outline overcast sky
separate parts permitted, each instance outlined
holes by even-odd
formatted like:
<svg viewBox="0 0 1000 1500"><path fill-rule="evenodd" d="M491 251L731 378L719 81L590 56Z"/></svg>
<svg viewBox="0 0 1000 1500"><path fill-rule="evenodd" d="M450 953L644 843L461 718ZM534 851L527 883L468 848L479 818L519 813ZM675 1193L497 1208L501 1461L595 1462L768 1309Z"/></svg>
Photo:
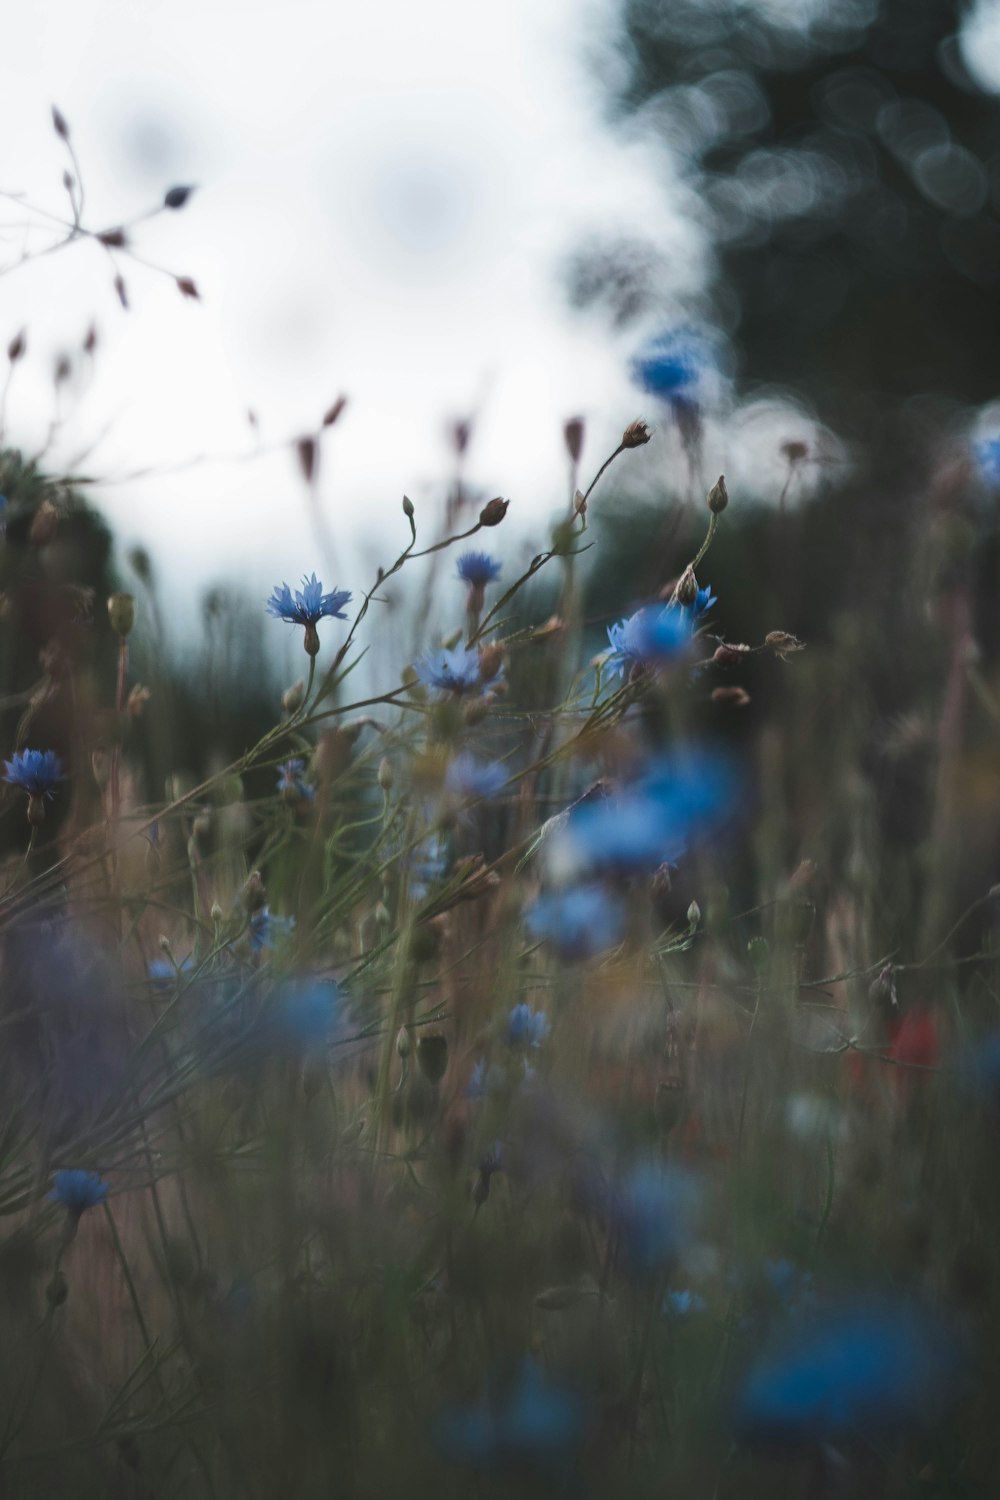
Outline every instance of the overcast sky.
<svg viewBox="0 0 1000 1500"><path fill-rule="evenodd" d="M607 130L593 67L615 68L607 0L513 0L471 7L467 0L325 0L43 0L8 8L0 70L1 187L63 214L65 154L48 117L53 101L68 119L83 169L88 224L130 221L177 181L200 185L184 212L162 216L136 233L140 254L196 281L203 300L184 301L171 280L123 261L132 310L118 308L108 258L94 245L78 244L0 278L0 340L28 326L29 353L9 393L7 439L30 450L42 441L52 413L51 370L59 350L78 346L91 320L100 329L99 359L54 453L63 462L95 444L82 468L104 479L95 494L124 544L147 543L180 603L208 580L241 578L255 590L314 567L326 574L305 515L303 490L287 452L252 462L198 464L142 482L120 482L131 470L181 465L201 454L244 455L255 447L246 408L256 411L264 445L308 428L341 392L350 403L327 445L320 492L327 524L344 556L332 582L357 588L355 540L405 535L398 506L404 491L428 510L439 500L451 463L443 432L448 419L476 413L469 479L512 499L511 519L541 537L544 517L565 500L561 421L579 412L589 420L584 468L596 465L628 421L649 408L628 382L628 362L642 331L621 339L566 306L564 258L594 231L632 233L657 241L672 266L679 302L701 277L700 242L666 162L651 146ZM2 260L15 259L22 245L16 206L4 205ZM664 433L661 463L676 459Z"/></svg>

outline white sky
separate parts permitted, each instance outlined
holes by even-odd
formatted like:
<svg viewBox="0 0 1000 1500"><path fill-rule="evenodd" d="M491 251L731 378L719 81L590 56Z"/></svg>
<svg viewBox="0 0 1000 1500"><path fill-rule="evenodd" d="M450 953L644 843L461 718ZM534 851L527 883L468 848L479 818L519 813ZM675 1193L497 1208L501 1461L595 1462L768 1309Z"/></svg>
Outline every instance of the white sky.
<svg viewBox="0 0 1000 1500"><path fill-rule="evenodd" d="M679 305L701 277L701 247L662 153L606 129L590 64L617 65L607 36L612 0L419 0L242 0L37 0L7 8L0 74L0 186L62 213L64 154L48 116L54 101L69 121L83 168L89 225L115 225L158 203L168 185L195 181L201 190L182 213L163 215L137 233L136 247L150 259L196 279L203 301L185 302L169 280L124 263L133 310L120 312L104 254L83 243L0 278L0 348L26 324L30 351L9 393L7 438L30 451L42 443L52 412L51 370L58 351L78 344L93 319L102 339L96 370L53 455L54 466L99 443L82 467L105 480L94 493L124 546L149 545L182 621L204 583L230 579L262 592L315 566L327 583L359 589L370 576L355 547L382 561L406 534L399 506L406 491L430 525L451 468L445 422L477 413L467 478L513 503L497 545L544 541L544 520L566 501L561 422L580 412L589 420L583 470L593 469L635 415L657 416L630 385L626 367L641 334L616 341L600 323L567 309L561 274L565 256L596 230L653 239L674 267ZM325 446L321 491L325 520L339 550L332 578L306 519L304 490L287 452L251 462L196 465L145 482L112 482L133 471L254 449L245 410L255 409L265 445L309 428L342 391L351 404ZM705 469L778 490L783 482L776 441L784 410L759 401L731 418ZM971 51L995 62L999 4L980 0ZM676 445L662 432L658 447L629 458L659 473L677 461ZM0 263L18 255L17 209L4 206ZM803 437L802 418L781 435Z"/></svg>
<svg viewBox="0 0 1000 1500"><path fill-rule="evenodd" d="M603 125L586 59L600 46L607 7L597 0L517 0L471 7L467 0L381 0L377 3L252 0L43 0L8 11L0 70L1 186L64 213L63 152L48 117L54 101L68 120L83 169L89 225L115 225L154 205L175 181L201 185L185 211L160 217L135 237L142 254L196 280L204 301L185 302L170 281L122 262L133 310L118 309L109 262L95 245L79 244L0 279L0 341L28 325L29 356L10 390L8 439L29 448L41 442L51 414L51 364L96 319L102 340L95 376L56 451L68 458L105 434L83 469L109 478L203 454L236 454L254 447L245 409L254 407L265 444L309 427L342 391L351 403L325 446L322 497L327 524L338 540L407 535L399 507L404 490L429 513L450 471L445 422L478 411L467 477L512 499L511 517L542 519L566 499L562 420L581 412L589 421L584 467L594 466L643 406L626 377L636 334L617 347L601 326L568 310L559 271L564 258L591 230L637 232L675 249L679 286L697 281L694 232L667 206L663 164L648 147L615 141ZM252 463L200 466L150 482L103 484L95 493L123 543L148 544L175 597L186 601L205 580L240 576L254 589L322 565L305 518L303 489L287 454ZM334 582L357 588L349 550ZM14 258L21 240L8 230L0 259Z"/></svg>

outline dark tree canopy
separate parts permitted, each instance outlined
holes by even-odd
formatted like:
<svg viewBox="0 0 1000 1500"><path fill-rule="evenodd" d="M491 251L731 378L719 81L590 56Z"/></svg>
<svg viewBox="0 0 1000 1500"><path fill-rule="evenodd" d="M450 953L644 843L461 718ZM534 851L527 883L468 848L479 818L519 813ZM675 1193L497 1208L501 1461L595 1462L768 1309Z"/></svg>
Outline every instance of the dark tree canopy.
<svg viewBox="0 0 1000 1500"><path fill-rule="evenodd" d="M707 316L730 334L745 378L794 385L834 418L857 426L865 414L925 391L977 403L996 397L1000 320L1000 101L976 85L963 62L957 34L968 7L954 0L828 0L823 4L738 3L734 0L623 0L625 72L615 108L632 120L639 110L673 148L717 256L709 272ZM578 303L609 295L620 322L650 307L643 293L642 251L633 246L580 258L570 288Z"/></svg>

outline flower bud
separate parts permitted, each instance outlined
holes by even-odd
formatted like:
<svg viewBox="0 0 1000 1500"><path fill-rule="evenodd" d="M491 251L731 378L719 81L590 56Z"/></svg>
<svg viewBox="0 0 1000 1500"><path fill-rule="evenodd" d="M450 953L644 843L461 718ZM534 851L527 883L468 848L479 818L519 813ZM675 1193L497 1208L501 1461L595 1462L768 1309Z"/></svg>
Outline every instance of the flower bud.
<svg viewBox="0 0 1000 1500"><path fill-rule="evenodd" d="M432 1085L437 1086L441 1081L447 1069L448 1055L448 1044L446 1036L440 1032L425 1032L417 1039L416 1050L417 1062L422 1074Z"/></svg>
<svg viewBox="0 0 1000 1500"><path fill-rule="evenodd" d="M698 586L697 579L692 567L689 565L681 576L675 588L675 597L678 603L687 606L693 605L697 599L698 593Z"/></svg>
<svg viewBox="0 0 1000 1500"><path fill-rule="evenodd" d="M578 463L581 455L585 428L584 420L579 417L568 419L564 425L564 438L568 455L574 465Z"/></svg>
<svg viewBox="0 0 1000 1500"><path fill-rule="evenodd" d="M223 910L221 906L218 902L214 902L211 908L210 915L211 920L216 927L220 925L223 919Z"/></svg>
<svg viewBox="0 0 1000 1500"><path fill-rule="evenodd" d="M394 776L392 764L387 757L383 757L379 764L377 774L377 781L378 785L383 792L387 792L393 787Z"/></svg>
<svg viewBox="0 0 1000 1500"><path fill-rule="evenodd" d="M293 685L286 689L282 695L281 702L282 709L286 715L293 715L301 708L305 698L305 682L299 678Z"/></svg>
<svg viewBox="0 0 1000 1500"><path fill-rule="evenodd" d="M729 499L724 477L721 474L709 492L707 498L707 506L714 515L719 515L726 509Z"/></svg>
<svg viewBox="0 0 1000 1500"><path fill-rule="evenodd" d="M764 644L782 660L786 659L787 654L805 649L804 643L792 634L787 632L778 630L769 632L765 637Z"/></svg>
<svg viewBox="0 0 1000 1500"><path fill-rule="evenodd" d="M266 903L266 893L262 876L258 870L252 870L244 884L241 895L243 906L248 913L253 913L260 910Z"/></svg>
<svg viewBox="0 0 1000 1500"><path fill-rule="evenodd" d="M415 512L413 503L408 496L404 494L402 501L402 507L404 515L411 521L414 519Z"/></svg>
<svg viewBox="0 0 1000 1500"><path fill-rule="evenodd" d="M498 674L503 664L505 652L502 644L496 643L491 644L481 648L479 652L479 663L482 682L491 682Z"/></svg>
<svg viewBox="0 0 1000 1500"><path fill-rule="evenodd" d="M397 1034L395 1044L395 1049L399 1057L404 1059L408 1057L412 1050L412 1044L410 1034L406 1026L401 1026Z"/></svg>
<svg viewBox="0 0 1000 1500"><path fill-rule="evenodd" d="M693 931L698 927L701 921L701 912L699 904L696 900L692 900L687 910L687 919L689 924L689 928Z"/></svg>
<svg viewBox="0 0 1000 1500"><path fill-rule="evenodd" d="M499 525L503 520L509 506L509 501L498 496L489 501L480 514L479 521L482 526L491 527Z"/></svg>
<svg viewBox="0 0 1000 1500"><path fill-rule="evenodd" d="M651 434L646 422L640 419L632 422L624 431L621 442L622 448L631 449L644 445L650 441Z"/></svg>
<svg viewBox="0 0 1000 1500"><path fill-rule="evenodd" d="M135 611L135 599L131 594L124 592L116 592L110 596L107 602L108 616L112 628L121 639L125 639L130 633L134 625Z"/></svg>
<svg viewBox="0 0 1000 1500"><path fill-rule="evenodd" d="M129 693L126 704L126 709L130 717L138 720L142 715L146 705L150 699L151 695L150 690L142 685L137 684L132 687Z"/></svg>

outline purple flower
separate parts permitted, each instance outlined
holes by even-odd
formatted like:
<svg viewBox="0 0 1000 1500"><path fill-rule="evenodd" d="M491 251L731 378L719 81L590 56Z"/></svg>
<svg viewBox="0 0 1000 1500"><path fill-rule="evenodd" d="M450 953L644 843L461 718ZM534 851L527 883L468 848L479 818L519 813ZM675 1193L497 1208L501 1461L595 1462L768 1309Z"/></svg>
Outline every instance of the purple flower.
<svg viewBox="0 0 1000 1500"><path fill-rule="evenodd" d="M538 1048L547 1037L551 1029L547 1015L542 1011L535 1012L527 1003L519 1003L511 1010L507 1024L506 1040L509 1047L515 1049Z"/></svg>
<svg viewBox="0 0 1000 1500"><path fill-rule="evenodd" d="M624 675L634 667L644 668L669 665L687 653L692 641L694 613L674 603L663 606L645 606L631 616L609 627L607 633L612 650L607 667L619 675Z"/></svg>
<svg viewBox="0 0 1000 1500"><path fill-rule="evenodd" d="M83 1169L64 1169L55 1173L49 1199L63 1204L74 1218L78 1218L87 1209L97 1206L107 1199L108 1187L97 1174Z"/></svg>
<svg viewBox="0 0 1000 1500"><path fill-rule="evenodd" d="M625 926L625 910L620 900L599 885L586 885L551 892L538 897L525 914L525 924L531 936L549 943L564 959L582 959L592 957L616 945L621 939Z"/></svg>
<svg viewBox="0 0 1000 1500"><path fill-rule="evenodd" d="M290 588L286 583L276 586L266 605L268 614L290 623L313 627L324 617L344 619L343 607L352 597L351 592L335 590L324 594L322 585L314 574L308 579L304 577L302 589L296 591L293 598Z"/></svg>
<svg viewBox="0 0 1000 1500"><path fill-rule="evenodd" d="M486 585L494 581L499 577L502 570L501 564L488 554L476 551L469 551L458 558L458 577L475 589L484 589Z"/></svg>
<svg viewBox="0 0 1000 1500"><path fill-rule="evenodd" d="M30 798L53 798L55 785L63 778L61 760L55 752L26 749L15 753L11 760L4 760L5 774L3 780L27 792Z"/></svg>
<svg viewBox="0 0 1000 1500"><path fill-rule="evenodd" d="M418 680L426 687L460 696L480 691L483 687L481 665L478 651L473 648L457 647L453 649L444 648L426 654L413 664Z"/></svg>

